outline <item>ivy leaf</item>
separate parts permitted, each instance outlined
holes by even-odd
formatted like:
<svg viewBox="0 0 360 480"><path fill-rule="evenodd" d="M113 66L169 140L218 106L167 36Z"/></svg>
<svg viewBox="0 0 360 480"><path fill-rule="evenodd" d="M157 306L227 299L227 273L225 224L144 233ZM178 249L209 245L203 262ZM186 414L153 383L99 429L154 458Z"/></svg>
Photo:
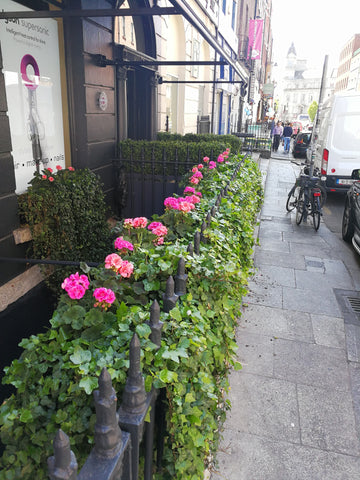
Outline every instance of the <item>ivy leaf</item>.
<svg viewBox="0 0 360 480"><path fill-rule="evenodd" d="M33 421L33 417L31 411L27 409L24 409L21 414L20 417L20 421L24 423L27 423Z"/></svg>
<svg viewBox="0 0 360 480"><path fill-rule="evenodd" d="M91 268L92 267L90 267L84 262L80 262L80 269L86 274L90 272Z"/></svg>
<svg viewBox="0 0 360 480"><path fill-rule="evenodd" d="M162 369L159 375L160 380L164 383L170 383L174 381L176 382L178 378L178 376L176 372L171 371L167 369Z"/></svg>
<svg viewBox="0 0 360 480"><path fill-rule="evenodd" d="M81 379L79 383L79 387L84 389L86 393L86 394L90 395L98 386L98 379L95 377L86 376Z"/></svg>
<svg viewBox="0 0 360 480"><path fill-rule="evenodd" d="M74 350L74 353L70 356L70 360L76 365L80 365L80 364L88 362L91 360L91 352L87 350L83 350L80 346L76 346Z"/></svg>
<svg viewBox="0 0 360 480"><path fill-rule="evenodd" d="M140 338L144 337L146 338L151 334L151 330L150 326L144 323L145 324L140 324L136 326L136 332Z"/></svg>
<svg viewBox="0 0 360 480"><path fill-rule="evenodd" d="M169 359L177 363L179 363L179 356L176 350L167 350L162 354L162 358L167 359Z"/></svg>
<svg viewBox="0 0 360 480"><path fill-rule="evenodd" d="M174 307L170 312L170 317L177 321L179 324L182 320L182 316L180 311L178 307Z"/></svg>
<svg viewBox="0 0 360 480"><path fill-rule="evenodd" d="M171 266L172 268L172 263L171 263L160 258L158 261L158 264L161 270L164 271L168 270Z"/></svg>

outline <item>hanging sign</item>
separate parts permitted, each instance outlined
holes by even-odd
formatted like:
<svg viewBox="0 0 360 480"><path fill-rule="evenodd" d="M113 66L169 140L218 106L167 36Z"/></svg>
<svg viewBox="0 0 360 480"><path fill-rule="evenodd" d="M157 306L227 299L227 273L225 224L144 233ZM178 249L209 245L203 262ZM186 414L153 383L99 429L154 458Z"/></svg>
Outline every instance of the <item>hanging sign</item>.
<svg viewBox="0 0 360 480"><path fill-rule="evenodd" d="M16 193L22 193L26 190L38 164L40 171L46 167L65 166L60 70L57 21L50 19L13 19L0 20L0 37L4 75L14 163L16 184ZM10 0L1 0L1 7L3 11L24 11L29 9Z"/></svg>
<svg viewBox="0 0 360 480"><path fill-rule="evenodd" d="M260 59L261 57L262 42L263 24L263 19L249 19L249 31L248 46L247 59Z"/></svg>

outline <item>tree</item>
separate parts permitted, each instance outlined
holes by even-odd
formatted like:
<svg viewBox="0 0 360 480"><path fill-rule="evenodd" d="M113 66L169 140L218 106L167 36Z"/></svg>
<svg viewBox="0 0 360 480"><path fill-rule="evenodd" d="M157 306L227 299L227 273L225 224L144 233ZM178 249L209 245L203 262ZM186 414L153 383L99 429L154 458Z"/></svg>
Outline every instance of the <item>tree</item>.
<svg viewBox="0 0 360 480"><path fill-rule="evenodd" d="M318 107L318 105L316 101L314 100L311 104L308 109L308 113L311 121L312 123L314 121L315 117Z"/></svg>

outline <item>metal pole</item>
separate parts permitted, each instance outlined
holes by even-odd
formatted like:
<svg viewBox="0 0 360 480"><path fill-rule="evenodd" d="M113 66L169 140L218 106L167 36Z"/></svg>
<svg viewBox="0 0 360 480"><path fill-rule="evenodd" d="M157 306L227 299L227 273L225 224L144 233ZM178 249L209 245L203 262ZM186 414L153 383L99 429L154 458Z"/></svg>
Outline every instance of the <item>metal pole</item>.
<svg viewBox="0 0 360 480"><path fill-rule="evenodd" d="M327 74L328 59L328 55L325 55L324 61L323 68L321 83L319 95L318 106L317 110L313 129L311 139L310 149L311 157L309 168L309 175L313 177L315 152L316 148L316 143L319 131L319 125L320 123L319 114L322 107L323 100Z"/></svg>

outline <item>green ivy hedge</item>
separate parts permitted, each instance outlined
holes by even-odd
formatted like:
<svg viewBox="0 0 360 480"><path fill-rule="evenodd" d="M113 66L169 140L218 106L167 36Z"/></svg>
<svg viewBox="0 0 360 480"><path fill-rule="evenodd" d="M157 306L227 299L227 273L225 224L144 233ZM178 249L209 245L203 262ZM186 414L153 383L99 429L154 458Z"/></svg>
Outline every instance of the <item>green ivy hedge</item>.
<svg viewBox="0 0 360 480"><path fill-rule="evenodd" d="M154 174L172 176L180 176L184 174L188 171L189 166L201 162L203 157L207 156L212 160L216 160L219 153L224 151L226 148L230 148L232 152L237 153L241 147L241 143L236 137L230 136L207 135L191 136L191 140L185 137L178 139L178 135L174 135L175 139L169 138L166 140L158 133L159 139L155 141L137 140L133 140L127 139L119 143L119 156L126 171L132 171L138 173Z"/></svg>
<svg viewBox="0 0 360 480"><path fill-rule="evenodd" d="M134 332L138 333L142 349L142 366L147 391L153 387L165 389L167 402L167 433L162 471L155 474L155 479L200 480L219 441L218 424L225 416L228 403L223 399L228 387L227 375L230 367L241 368L236 361L235 329L252 262L253 234L254 223L263 198L260 173L256 164L249 159L245 160L205 234L207 242L201 244L199 255L190 256L187 252L188 245L205 216L215 203L218 192L226 186L242 158L238 156L231 156L228 163L219 164L212 170L204 167L201 182L196 187L202 194L201 202L189 213L171 210L156 219L167 226L168 234L163 245L155 245L146 230L129 233L121 222L116 231L135 244L134 252L124 257L134 264L133 276L120 280L116 274L103 266L96 268L81 267L93 286L110 288L116 293L116 301L107 309L96 308L90 292L78 301L63 295L51 320L51 327L47 332L22 340L21 345L25 351L6 370L5 383L14 385L17 393L5 401L0 409L1 440L6 445L1 461L0 479L47 479L46 458L52 454L51 441L59 427L69 435L72 448L81 466L92 448L95 417L92 392L98 386L97 379L103 367L108 369L120 403L129 365L128 346ZM160 350L149 340L150 305L155 297L162 306L162 297L168 277L175 274L179 257L185 257L188 277L187 292L169 314L160 314L164 324Z"/></svg>

